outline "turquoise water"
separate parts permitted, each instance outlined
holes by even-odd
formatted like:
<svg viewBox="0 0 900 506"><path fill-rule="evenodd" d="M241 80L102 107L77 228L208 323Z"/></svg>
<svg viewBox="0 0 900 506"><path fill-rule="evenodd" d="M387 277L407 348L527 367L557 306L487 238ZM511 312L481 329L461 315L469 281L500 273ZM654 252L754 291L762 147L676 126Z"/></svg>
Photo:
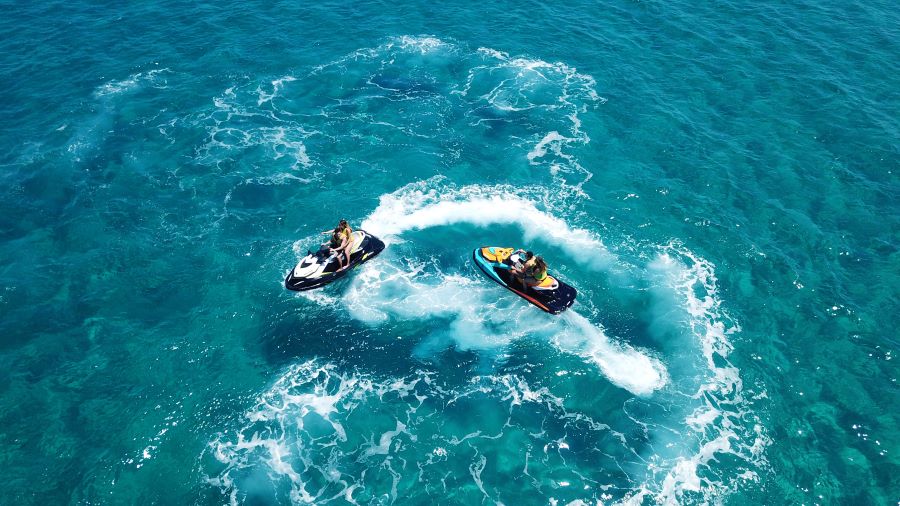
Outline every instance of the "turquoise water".
<svg viewBox="0 0 900 506"><path fill-rule="evenodd" d="M673 2L455 4L229 2L199 5L151 2L131 6L78 2L6 3L0 26L0 177L5 190L0 197L0 458L7 482L0 500L4 504L274 504L291 502L381 504L897 504L900 499L897 358L900 121L900 17L892 2L708 4ZM527 246L546 257L554 273L580 290L577 303L561 316L548 316L485 278L471 262L471 250L479 245ZM380 237L389 245L383 254L336 284L303 295L284 290L284 274L342 217Z"/></svg>

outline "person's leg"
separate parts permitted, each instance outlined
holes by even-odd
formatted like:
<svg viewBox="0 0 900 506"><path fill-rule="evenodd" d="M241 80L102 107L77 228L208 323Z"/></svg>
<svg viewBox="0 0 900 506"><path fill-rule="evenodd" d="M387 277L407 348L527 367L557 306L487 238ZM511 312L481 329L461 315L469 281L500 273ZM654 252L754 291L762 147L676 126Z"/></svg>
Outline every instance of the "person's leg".
<svg viewBox="0 0 900 506"><path fill-rule="evenodd" d="M350 264L350 244L349 244L344 248L343 252L345 256L346 260L346 263L344 268L348 268Z"/></svg>
<svg viewBox="0 0 900 506"><path fill-rule="evenodd" d="M521 289L527 289L527 285L528 286L526 281L527 277L523 275L516 278Z"/></svg>
<svg viewBox="0 0 900 506"><path fill-rule="evenodd" d="M344 248L339 245L337 245L335 251L339 264L339 269L337 270L343 270L346 266L345 262L344 261Z"/></svg>

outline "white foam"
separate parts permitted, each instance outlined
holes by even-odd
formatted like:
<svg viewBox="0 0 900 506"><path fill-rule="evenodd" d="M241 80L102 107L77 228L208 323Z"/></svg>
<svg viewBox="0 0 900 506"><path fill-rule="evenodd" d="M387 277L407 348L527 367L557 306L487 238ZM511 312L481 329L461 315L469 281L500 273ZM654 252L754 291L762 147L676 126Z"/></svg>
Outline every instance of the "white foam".
<svg viewBox="0 0 900 506"><path fill-rule="evenodd" d="M162 69L155 69L144 72L136 73L123 80L111 80L98 87L94 92L94 96L99 98L116 95L135 90L144 84L149 84L156 88L162 88L166 85L165 81L160 79L160 75L170 71L167 67Z"/></svg>
<svg viewBox="0 0 900 506"><path fill-rule="evenodd" d="M230 87L213 100L215 111L208 115L208 138L206 144L197 152L199 161L214 164L220 162L224 156L233 156L230 152L262 146L271 151L271 160L279 160L286 157L291 163L290 168L292 172L280 172L262 175L248 180L269 184L282 184L294 181L311 182L312 178L298 176L297 173L305 173L314 165L303 140L320 133L315 130L308 130L291 118L283 119L269 110L259 107L273 99L286 83L296 79L288 76L272 81L273 90L268 94L260 88L255 89L258 95L257 106L243 104L249 91L236 92L234 87ZM276 167L281 164L271 164Z"/></svg>
<svg viewBox="0 0 900 506"><path fill-rule="evenodd" d="M483 63L472 67L463 86L451 92L462 97L469 97L473 89L481 89L488 84L490 89L473 97L476 102L484 102L500 112L519 112L536 109L554 114L541 120L540 124L549 127L547 131L539 134L532 132L520 138L535 139L535 143L526 156L531 165L545 164L558 185L580 191L585 182L592 178L592 172L580 164L573 154L565 150L569 147L588 144L591 138L581 129L582 123L580 115L588 111L590 107L607 101L596 92L596 81L592 76L580 73L576 69L561 62L552 63L539 59L524 57L510 57L508 53L490 48L482 47L476 50ZM565 174L574 174L581 177L580 181L571 182L566 179ZM473 125L479 125L486 120L479 118ZM549 157L548 152L555 156Z"/></svg>
<svg viewBox="0 0 900 506"><path fill-rule="evenodd" d="M552 343L561 350L579 355L598 367L611 382L637 395L646 395L664 386L667 380L666 369L660 361L629 346L612 342L601 329L571 308L560 318L545 315L521 303L512 295L498 294L494 286L483 280L474 280L458 274L426 271L424 264L394 265L388 253L371 265L353 279L354 286L343 297L351 316L376 325L388 319L426 321L438 318L451 320L445 330L420 344L418 352L427 355L453 341L458 349L498 350L521 337L538 336ZM597 238L583 230L569 228L567 224L506 188L471 186L456 190L441 186L440 178L407 186L395 192L381 197L379 207L361 224L363 228L389 242L409 231L463 223L484 226L498 224L517 224L523 230L526 241L531 242L540 237L553 246L563 245L563 250L588 267L604 270L614 258Z"/></svg>
<svg viewBox="0 0 900 506"><path fill-rule="evenodd" d="M444 41L432 36L414 36L404 35L391 40L391 44L395 44L405 50L414 50L424 54L449 46Z"/></svg>
<svg viewBox="0 0 900 506"><path fill-rule="evenodd" d="M262 135L262 142L271 146L274 152L274 159L279 159L285 155L283 151L288 151L293 157L295 161L292 168L297 169L301 166L308 169L312 164L310 157L307 153L305 144L300 140L290 139L291 133L284 127L276 127L259 129Z"/></svg>
<svg viewBox="0 0 900 506"><path fill-rule="evenodd" d="M391 444L394 438L398 435L406 432L406 425L399 421L397 421L395 430L384 432L381 436L377 445L373 444L368 448L367 448L363 454L364 456L381 455L386 455L389 453Z"/></svg>
<svg viewBox="0 0 900 506"><path fill-rule="evenodd" d="M267 92L260 87L257 88L258 96L257 105L261 106L266 103L271 101L278 96L279 92L283 88L285 83L296 81L297 79L293 76L288 75L278 79L271 81L272 88L272 92Z"/></svg>
<svg viewBox="0 0 900 506"><path fill-rule="evenodd" d="M320 290L312 290L308 291L295 292L297 297L303 298L321 306L334 306L339 305L340 299L325 292ZM278 280L280 285L283 283L282 278Z"/></svg>
<svg viewBox="0 0 900 506"><path fill-rule="evenodd" d="M535 159L539 159L544 157L549 149L558 155L561 155L562 144L572 139L560 135L557 131L552 131L545 135L526 156L530 163L535 163Z"/></svg>
<svg viewBox="0 0 900 506"><path fill-rule="evenodd" d="M605 334L602 328L593 324L583 316L575 311L569 310L561 316L568 323L568 327L557 333L552 338L554 343L562 350L578 354L598 366L604 375L617 385L637 395L647 395L663 387L668 380L665 366L657 359L626 344L612 341Z"/></svg>
<svg viewBox="0 0 900 506"><path fill-rule="evenodd" d="M429 356L444 349L449 340L460 350L503 351L514 339L534 337L550 342L562 351L580 356L593 365L613 383L637 395L647 395L664 386L667 380L666 367L658 360L629 346L611 341L599 327L593 325L584 317L571 308L561 317L547 316L520 302L513 295L498 294L493 286L476 282L458 275L418 276L388 266L380 269L369 269L343 297L351 316L370 323L379 323L387 319L428 321L438 318L450 319L449 323L441 333L426 339L417 349L420 355Z"/></svg>
<svg viewBox="0 0 900 506"><path fill-rule="evenodd" d="M337 80L361 70L371 76L365 83L372 88L393 90L374 77L387 73L410 77L410 67L415 69L414 83L423 76L432 79L434 93L422 94L406 98L417 102L434 101L434 107L429 107L442 125L453 120L442 112L449 109L461 110L472 126L487 126L501 121L510 129L509 143L524 145L523 155L531 165L545 167L557 186L578 192L593 175L589 169L581 165L570 148L586 145L591 140L582 129L582 115L605 100L596 92L596 79L562 62L550 62L529 56L511 56L503 51L485 47L472 51L462 44L425 35L404 35L390 38L378 46L359 49L339 59L315 67L309 75L315 75L333 69ZM448 82L445 77L448 65L466 72L465 80L460 83ZM393 125L408 135L423 137L415 126ZM369 93L362 93L347 100L353 103L366 102L372 98ZM273 92L259 91L258 103L269 101L276 87L273 81ZM381 120L369 114L364 114L369 130ZM516 121L517 116L527 116L529 121ZM425 137L434 138L439 133L429 132ZM491 109L499 114L490 114Z"/></svg>
<svg viewBox="0 0 900 506"><path fill-rule="evenodd" d="M237 505L247 500L248 494L259 490L258 478L262 476L276 501L289 498L293 502L318 503L339 497L347 499L357 490L367 490L369 494L396 498L401 477L407 478L406 493L424 492L416 498L432 497L436 490L426 490L448 474L447 462L457 468L468 465L471 483L485 495L496 494L496 480L484 475L490 453L483 453L479 441L502 439L507 426L516 433L527 432L544 450L542 469L561 464L580 479L560 479L558 486L594 489L571 463L566 462L573 430L581 441L588 433L599 439L604 434L621 443L623 455L632 455L626 436L580 412L566 410L566 401L546 386L530 384L524 377L514 374L476 376L456 387L445 384L438 373L419 371L403 377L378 378L358 371L342 371L332 364L313 360L292 366L249 408L237 430L220 434L208 445L208 455L215 459L215 475L206 479ZM444 412L464 413L472 405L478 405L492 413L509 417L497 433L483 433L477 419L456 428L445 425ZM716 454L718 443L707 445L697 456L696 466L701 466ZM687 461L677 469L682 482L689 483L695 461ZM419 481L427 489L414 492L409 489L409 470L419 470ZM562 421L561 425L545 423L547 419ZM322 425L334 429L323 432Z"/></svg>
<svg viewBox="0 0 900 506"><path fill-rule="evenodd" d="M728 454L755 465L764 465L763 449L770 443L761 425L755 424L751 430L742 421L746 418L754 419L743 396L743 387L738 369L726 360L733 347L727 336L740 332L740 326L733 322L723 309L719 297L714 265L694 254L679 244L672 243L665 246L649 267L649 272L658 289L669 292L660 296L673 298L677 305L669 311L683 312L684 317L667 313L666 318L685 322L690 337L696 341L708 374L692 396L697 405L684 419L684 425L692 430L692 434L681 435L675 445L680 446L694 440L701 444L697 450L684 449L683 453L665 464L668 468L661 483L649 482L642 484L637 491L624 499L623 504L643 504L648 496L659 504L680 504L687 493L696 494L706 503L719 501L721 497L738 486L737 482L747 479L747 473L722 477L720 481L701 477L697 470L713 465L719 455Z"/></svg>
<svg viewBox="0 0 900 506"><path fill-rule="evenodd" d="M490 311L488 287L462 276L436 273L423 274L422 266L407 268L387 263L385 257L377 264L372 265L353 280L354 286L345 293L343 300L351 316L365 322L377 324L389 319L429 321L435 319L448 319L449 323L441 333L429 337L419 345L417 352L425 356L431 355L435 349L444 349L444 340L453 340L459 350L496 350L510 343L512 339L522 336L521 330L506 324L511 315ZM504 327L504 332L491 331L496 326Z"/></svg>
<svg viewBox="0 0 900 506"><path fill-rule="evenodd" d="M571 227L562 220L545 211L539 210L535 202L519 196L524 191L505 186L487 186L473 185L457 189L441 185L442 178L433 178L429 180L408 185L395 192L380 197L378 208L361 224L363 228L389 241L406 232L434 227L455 225L463 223L483 227L494 225L516 225L522 230L524 242L531 243L539 240L566 253L574 260L585 266L598 270L606 270L616 259L599 238L589 231Z"/></svg>
<svg viewBox="0 0 900 506"><path fill-rule="evenodd" d="M477 51L482 54L489 57L499 60L507 60L509 57L508 53L494 49L484 47L480 47Z"/></svg>
<svg viewBox="0 0 900 506"><path fill-rule="evenodd" d="M333 364L310 361L291 366L267 391L260 395L255 404L244 416L244 425L235 433L221 434L209 443L208 454L225 467L207 482L220 488L235 505L246 500L244 488L253 489L256 472L246 472L258 468L276 485L287 482L291 501L309 503L322 501L329 496L349 498L357 488L379 487L378 492L384 491L385 483L367 480L365 470L358 476L345 474L353 462L367 464L387 470L392 476L390 497L396 498L400 473L392 467L395 460L402 461L405 470L407 459L421 459L419 467L446 459L450 453L445 446L459 445L467 440L493 436L471 434L461 439L451 437L443 438L436 429L441 425L439 414L445 407L469 397L490 399L495 408L502 411L504 402L510 402L509 409L516 405L512 398L544 407L557 415L582 420L580 413L566 414L561 398L553 396L546 388L531 388L521 377L508 375L475 377L458 390L447 390L435 384L432 373L420 372L411 377L391 378L380 381L362 373L340 373ZM358 437L348 439L345 424L358 436L360 431L373 427L369 416L351 416L358 407L368 412L394 417L393 427L375 433L360 444ZM316 423L330 425L334 430L328 433L318 428L313 436L306 426L310 414L315 414ZM420 428L435 437L419 442L415 433ZM327 477L327 483L316 485L320 490L312 490L313 476ZM594 430L609 430L603 424L592 424ZM432 395L437 398L430 406L422 405ZM483 461L476 456L473 465L476 470ZM408 416L420 409L423 416ZM408 421L398 419L405 411ZM473 477L477 482L481 474L478 470Z"/></svg>

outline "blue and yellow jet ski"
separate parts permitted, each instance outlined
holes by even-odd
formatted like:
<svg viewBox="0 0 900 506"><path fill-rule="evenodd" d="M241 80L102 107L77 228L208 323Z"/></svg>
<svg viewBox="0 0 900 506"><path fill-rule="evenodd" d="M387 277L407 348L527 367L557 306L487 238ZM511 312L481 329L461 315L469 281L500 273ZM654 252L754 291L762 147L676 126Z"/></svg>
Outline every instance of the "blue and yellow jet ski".
<svg viewBox="0 0 900 506"><path fill-rule="evenodd" d="M362 263L376 256L385 248L385 244L378 238L362 230L357 230L351 233L351 250L349 266L345 269L339 271L340 263L336 253L332 253L327 245L322 246L320 250L314 253L310 252L290 271L285 280L286 288L296 291L305 291L323 286L342 277Z"/></svg>
<svg viewBox="0 0 900 506"><path fill-rule="evenodd" d="M558 314L564 311L573 304L577 295L577 290L569 285L551 276L547 276L540 284L526 288L513 276L510 269L517 264L524 263L525 259L522 250L516 250L512 248L488 247L474 249L473 256L476 265L490 278L546 312L553 314Z"/></svg>

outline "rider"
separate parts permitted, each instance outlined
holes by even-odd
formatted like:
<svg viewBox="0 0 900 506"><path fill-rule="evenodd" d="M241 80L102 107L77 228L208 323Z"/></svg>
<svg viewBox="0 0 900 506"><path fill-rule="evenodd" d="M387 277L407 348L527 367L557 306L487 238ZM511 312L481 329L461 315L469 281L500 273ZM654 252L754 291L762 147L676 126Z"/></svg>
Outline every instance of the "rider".
<svg viewBox="0 0 900 506"><path fill-rule="evenodd" d="M535 275L535 270L539 257L535 256L532 251L520 251L515 252L518 253L518 261L511 268L511 272L515 278L523 287L532 286L539 283ZM544 273L546 276L546 264L544 264Z"/></svg>
<svg viewBox="0 0 900 506"><path fill-rule="evenodd" d="M524 253L525 262L514 264L511 268L511 272L517 281L525 288L539 285L548 277L547 270L547 265L543 258L535 255L529 251ZM522 259L522 253L518 258Z"/></svg>
<svg viewBox="0 0 900 506"><path fill-rule="evenodd" d="M512 261L511 271L512 271L514 275L521 277L522 271L524 267L525 263L531 262L533 263L534 252L519 249L514 251L510 257Z"/></svg>
<svg viewBox="0 0 900 506"><path fill-rule="evenodd" d="M547 268L547 264L541 256L536 256L531 259L533 262L531 266L529 266L527 261L524 267L524 274L523 283L528 286L535 286L539 285L548 277Z"/></svg>
<svg viewBox="0 0 900 506"><path fill-rule="evenodd" d="M337 257L339 262L339 271L349 267L352 241L352 230L345 219L341 219L339 225L335 229L323 232L323 234L331 234L332 236L328 245L331 252L338 253ZM346 263L343 262L346 258Z"/></svg>

